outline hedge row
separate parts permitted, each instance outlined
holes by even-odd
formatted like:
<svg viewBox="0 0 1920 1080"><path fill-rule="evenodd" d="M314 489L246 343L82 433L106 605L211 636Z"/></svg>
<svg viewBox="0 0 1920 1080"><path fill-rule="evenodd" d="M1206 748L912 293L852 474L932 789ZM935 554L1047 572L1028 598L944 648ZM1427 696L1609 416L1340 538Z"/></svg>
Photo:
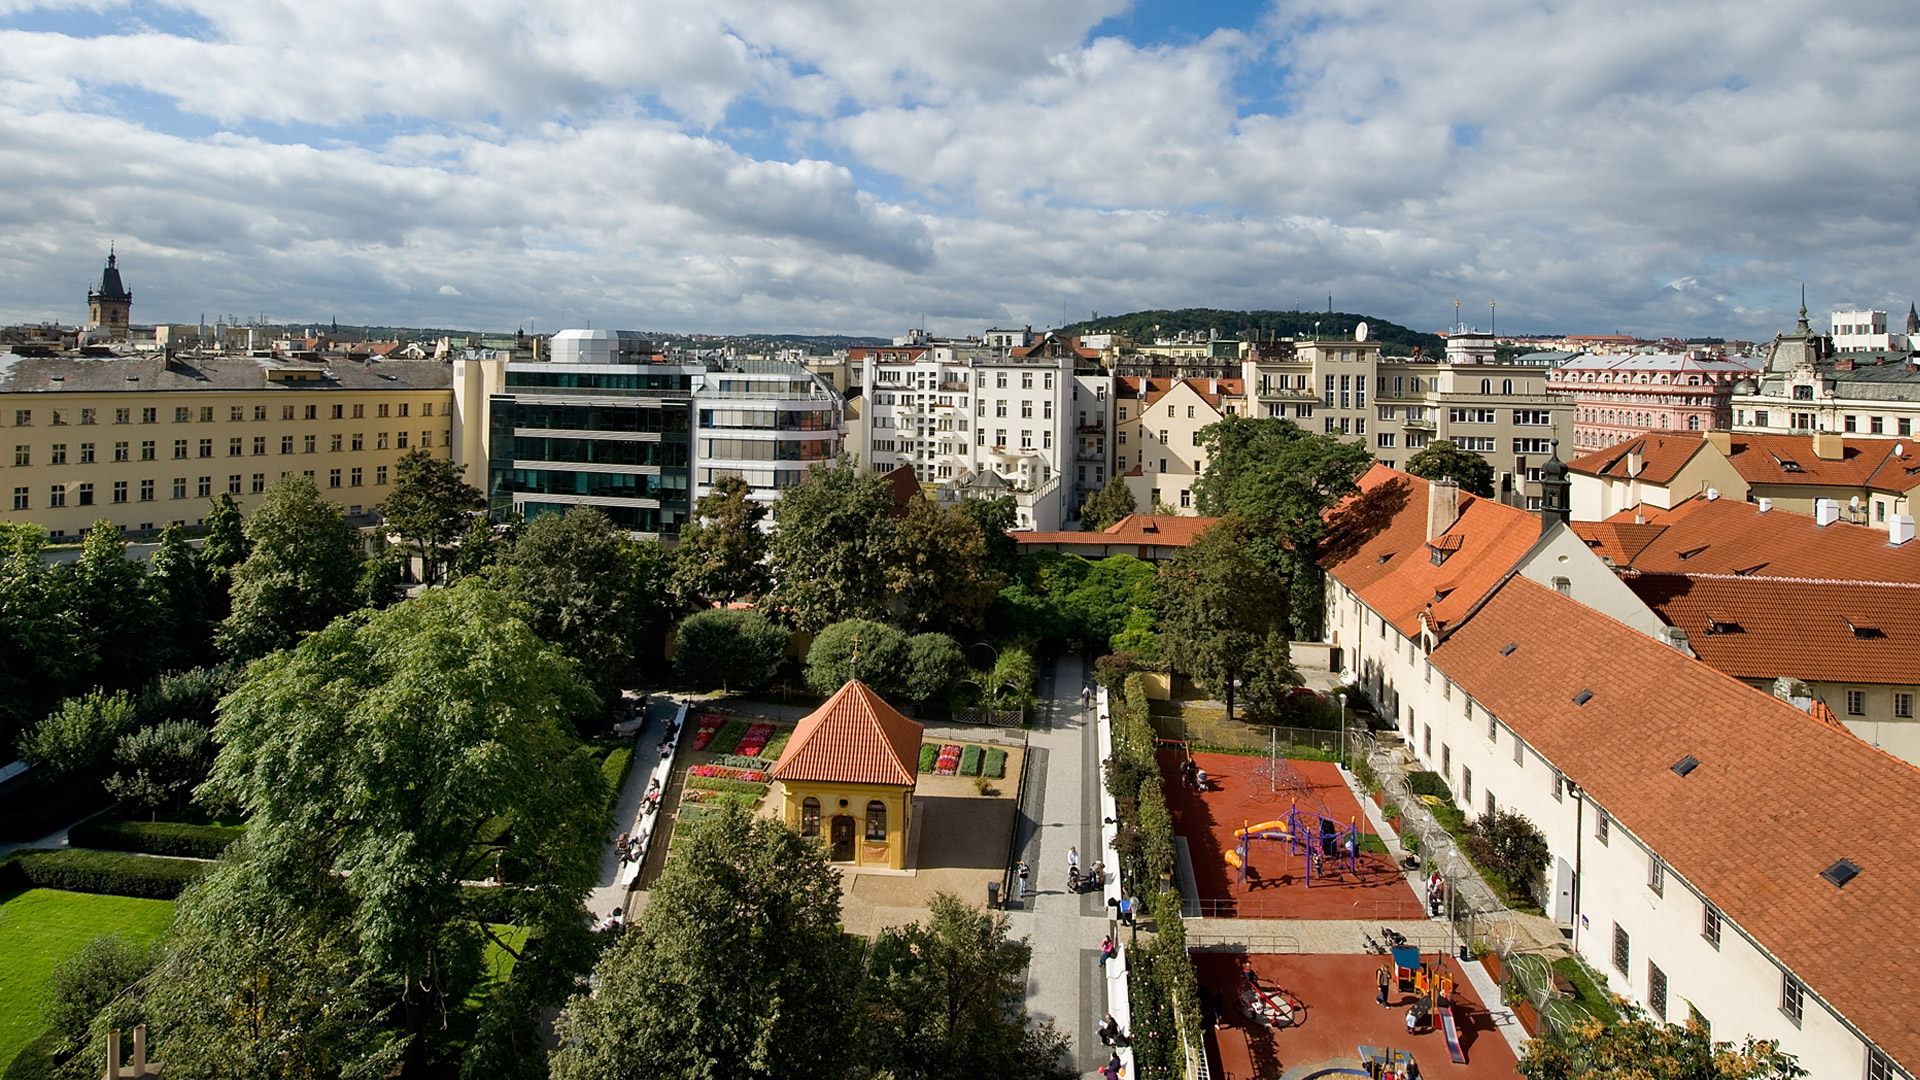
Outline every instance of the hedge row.
<svg viewBox="0 0 1920 1080"><path fill-rule="evenodd" d="M922 774L932 774L936 765L940 747L927 743L923 743L920 749L918 771Z"/></svg>
<svg viewBox="0 0 1920 1080"><path fill-rule="evenodd" d="M959 774L965 776L979 776L981 771L983 752L982 747L972 744L966 744L963 748L958 769Z"/></svg>
<svg viewBox="0 0 1920 1080"><path fill-rule="evenodd" d="M16 854L0 867L0 887L34 887L141 898L172 900L209 871L211 863L83 849L65 849L54 851L29 851Z"/></svg>
<svg viewBox="0 0 1920 1080"><path fill-rule="evenodd" d="M765 783L729 779L720 777L693 777L689 776L685 787L692 789L747 795L757 799L765 794L769 786Z"/></svg>
<svg viewBox="0 0 1920 1080"><path fill-rule="evenodd" d="M1007 751L998 747L986 750L983 768L986 776L993 779L999 779L1004 778L1007 758Z"/></svg>
<svg viewBox="0 0 1920 1080"><path fill-rule="evenodd" d="M233 842L246 834L242 828L162 822L123 821L104 817L89 820L73 827L68 835L71 847L205 859L215 859Z"/></svg>
<svg viewBox="0 0 1920 1080"><path fill-rule="evenodd" d="M631 745L624 745L612 749L602 763L602 774L608 785L610 805L618 801L633 762L633 749Z"/></svg>
<svg viewBox="0 0 1920 1080"><path fill-rule="evenodd" d="M1410 793L1416 796L1433 796L1451 802L1452 794L1444 778L1437 773L1429 771L1415 771L1407 775L1407 782Z"/></svg>

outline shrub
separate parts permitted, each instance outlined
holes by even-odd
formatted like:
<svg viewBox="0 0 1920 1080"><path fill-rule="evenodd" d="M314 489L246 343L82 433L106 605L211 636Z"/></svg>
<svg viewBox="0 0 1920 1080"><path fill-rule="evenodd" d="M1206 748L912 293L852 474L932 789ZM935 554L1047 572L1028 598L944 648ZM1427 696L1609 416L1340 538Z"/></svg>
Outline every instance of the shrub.
<svg viewBox="0 0 1920 1080"><path fill-rule="evenodd" d="M933 772L938 757L939 747L933 744L923 743L920 749L918 771L923 774L929 774Z"/></svg>
<svg viewBox="0 0 1920 1080"><path fill-rule="evenodd" d="M832 694L855 675L854 636L858 636L858 677L881 695L901 694L911 665L909 639L903 632L889 625L871 620L852 619L831 624L820 631L808 652L805 680L809 688L820 694Z"/></svg>
<svg viewBox="0 0 1920 1080"><path fill-rule="evenodd" d="M613 748L602 763L601 772L608 785L610 804L617 801L622 791L633 762L633 749L631 745L624 745Z"/></svg>
<svg viewBox="0 0 1920 1080"><path fill-rule="evenodd" d="M1469 826L1466 840L1469 853L1476 863L1504 879L1516 897L1529 896L1548 864L1549 848L1544 835L1528 818L1511 810L1501 809L1492 814L1482 815Z"/></svg>
<svg viewBox="0 0 1920 1080"><path fill-rule="evenodd" d="M981 770L983 751L981 746L969 744L963 747L958 773L964 776L978 776Z"/></svg>
<svg viewBox="0 0 1920 1080"><path fill-rule="evenodd" d="M923 702L935 700L948 692L967 669L965 655L953 638L939 633L921 633L908 638L908 670L902 684L905 695L912 700Z"/></svg>
<svg viewBox="0 0 1920 1080"><path fill-rule="evenodd" d="M110 818L96 818L72 827L69 836L70 843L74 848L140 853L202 859L215 859L232 843L246 834L242 828L162 822L123 821Z"/></svg>
<svg viewBox="0 0 1920 1080"><path fill-rule="evenodd" d="M77 952L55 966L49 979L43 1020L59 1041L57 1052L71 1054L88 1042L88 1030L95 1017L125 990L151 971L157 958L157 949L136 943L130 943L115 933L93 938Z"/></svg>
<svg viewBox="0 0 1920 1080"><path fill-rule="evenodd" d="M790 633L756 610L708 609L689 616L679 626L674 663L675 672L690 685L700 689L754 690L770 682L784 656Z"/></svg>
<svg viewBox="0 0 1920 1080"><path fill-rule="evenodd" d="M153 857L82 849L68 849L55 851L28 851L15 856L10 865L10 875L26 886L140 898L172 900L207 873L211 864L174 858Z"/></svg>
<svg viewBox="0 0 1920 1080"><path fill-rule="evenodd" d="M1434 796L1447 801L1452 800L1452 794L1445 780L1437 773L1426 771L1416 771L1408 775L1407 780L1409 791L1416 796Z"/></svg>
<svg viewBox="0 0 1920 1080"><path fill-rule="evenodd" d="M1007 751L998 747L986 750L983 766L984 775L994 779L1004 778L1007 758Z"/></svg>
<svg viewBox="0 0 1920 1080"><path fill-rule="evenodd" d="M111 764L113 752L122 735L134 730L137 711L125 692L110 695L97 690L82 697L68 698L20 740L19 751L21 758L46 770L54 780L64 781L101 776Z"/></svg>
<svg viewBox="0 0 1920 1080"><path fill-rule="evenodd" d="M113 756L119 770L104 783L107 790L127 804L152 812L166 805L177 809L205 778L212 761L208 729L187 721L164 721L121 736Z"/></svg>

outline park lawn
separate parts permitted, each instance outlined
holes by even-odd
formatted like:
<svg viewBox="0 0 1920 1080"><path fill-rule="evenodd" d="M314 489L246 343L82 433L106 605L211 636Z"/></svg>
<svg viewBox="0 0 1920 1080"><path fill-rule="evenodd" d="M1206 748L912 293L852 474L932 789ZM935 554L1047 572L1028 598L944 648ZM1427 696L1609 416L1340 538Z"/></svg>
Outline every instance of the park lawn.
<svg viewBox="0 0 1920 1080"><path fill-rule="evenodd" d="M170 901L138 899L40 889L0 892L0 975L0 1074L20 1051L43 1032L41 1013L45 985L54 967L96 937L116 931L131 941L148 942L158 938L171 921L174 905Z"/></svg>

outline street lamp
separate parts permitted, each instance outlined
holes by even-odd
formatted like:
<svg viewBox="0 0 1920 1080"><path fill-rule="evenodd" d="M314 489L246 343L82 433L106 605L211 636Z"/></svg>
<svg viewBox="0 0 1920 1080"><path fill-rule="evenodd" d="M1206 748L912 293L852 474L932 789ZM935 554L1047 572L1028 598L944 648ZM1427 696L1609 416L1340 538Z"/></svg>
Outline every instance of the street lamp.
<svg viewBox="0 0 1920 1080"><path fill-rule="evenodd" d="M1340 760L1342 769L1347 767L1346 738L1346 715L1347 695L1343 693L1338 696L1340 707Z"/></svg>

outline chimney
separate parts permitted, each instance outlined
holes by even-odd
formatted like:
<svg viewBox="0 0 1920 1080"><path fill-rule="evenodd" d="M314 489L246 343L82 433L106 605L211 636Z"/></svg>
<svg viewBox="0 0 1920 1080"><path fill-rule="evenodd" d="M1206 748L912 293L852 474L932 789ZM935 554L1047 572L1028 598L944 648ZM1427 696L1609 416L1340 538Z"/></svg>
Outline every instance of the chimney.
<svg viewBox="0 0 1920 1080"><path fill-rule="evenodd" d="M1889 530L1889 543L1894 546L1900 546L1912 540L1915 534L1915 520L1912 515L1896 514L1890 519Z"/></svg>
<svg viewBox="0 0 1920 1080"><path fill-rule="evenodd" d="M1842 460L1844 456L1844 438L1839 432L1818 432L1812 435L1812 447L1815 457L1824 460Z"/></svg>
<svg viewBox="0 0 1920 1080"><path fill-rule="evenodd" d="M1430 482L1428 488L1426 540L1429 544L1449 530L1459 516L1459 485L1453 480L1449 478Z"/></svg>
<svg viewBox="0 0 1920 1080"><path fill-rule="evenodd" d="M1713 446L1723 455L1731 455L1731 432L1727 430L1711 430L1705 433L1705 441Z"/></svg>
<svg viewBox="0 0 1920 1080"><path fill-rule="evenodd" d="M1642 471L1644 467L1644 457L1641 450L1641 445L1637 443L1629 452L1627 464L1627 473L1629 477L1637 477Z"/></svg>
<svg viewBox="0 0 1920 1080"><path fill-rule="evenodd" d="M1816 526L1825 527L1838 521L1840 514L1840 505L1837 500L1829 499L1818 499L1814 507Z"/></svg>
<svg viewBox="0 0 1920 1080"><path fill-rule="evenodd" d="M1849 357L1841 357L1835 361L1835 369L1842 371L1851 371L1855 369L1855 363L1853 358Z"/></svg>
<svg viewBox="0 0 1920 1080"><path fill-rule="evenodd" d="M1773 503L1771 497L1758 497L1757 502L1758 512L1763 514L1768 512L1772 509Z"/></svg>

